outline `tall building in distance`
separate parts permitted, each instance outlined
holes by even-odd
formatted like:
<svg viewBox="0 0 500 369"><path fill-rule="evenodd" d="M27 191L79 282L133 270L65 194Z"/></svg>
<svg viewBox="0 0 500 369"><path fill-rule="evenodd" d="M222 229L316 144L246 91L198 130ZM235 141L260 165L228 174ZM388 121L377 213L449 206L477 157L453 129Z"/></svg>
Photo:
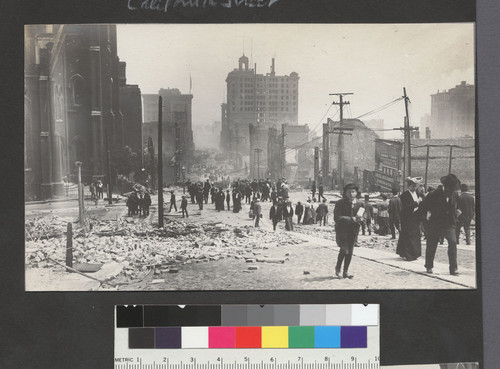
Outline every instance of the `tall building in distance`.
<svg viewBox="0 0 500 369"><path fill-rule="evenodd" d="M461 84L447 91L438 92L435 94L431 95L431 105L430 128L432 138L449 138L474 137L475 127L475 86L462 81Z"/></svg>
<svg viewBox="0 0 500 369"><path fill-rule="evenodd" d="M238 68L230 72L226 78L227 88L227 103L221 106L221 119L222 123L221 134L222 150L237 152L248 156L250 152L250 125L254 125L256 130L264 132L267 140L267 128L274 127L280 129L281 124L298 125L298 89L299 75L295 72L281 76L275 74L275 61L273 57L269 74L256 74L256 64L253 69L249 67L249 59L244 55L239 58Z"/></svg>
<svg viewBox="0 0 500 369"><path fill-rule="evenodd" d="M180 90L176 88L170 88L166 89L160 89L158 94L142 94L144 124L142 130L144 145L151 136L156 149L158 140L158 97L162 96L163 104L162 109L163 139L163 180L167 185L182 181L184 176L192 161L194 148L192 124L192 103L193 95L189 94L181 94Z"/></svg>
<svg viewBox="0 0 500 369"><path fill-rule="evenodd" d="M384 132L384 120L382 119L372 119L370 120L365 120L362 122L366 125L365 126L374 131L377 132L378 136L382 139L386 138L385 137Z"/></svg>

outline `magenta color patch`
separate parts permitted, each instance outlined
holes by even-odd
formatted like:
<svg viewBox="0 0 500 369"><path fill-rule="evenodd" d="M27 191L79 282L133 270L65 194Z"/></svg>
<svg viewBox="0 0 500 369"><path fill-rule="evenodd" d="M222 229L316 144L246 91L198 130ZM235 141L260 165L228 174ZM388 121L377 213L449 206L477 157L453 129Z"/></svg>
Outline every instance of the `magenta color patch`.
<svg viewBox="0 0 500 369"><path fill-rule="evenodd" d="M235 327L209 327L209 348L236 348L235 341Z"/></svg>

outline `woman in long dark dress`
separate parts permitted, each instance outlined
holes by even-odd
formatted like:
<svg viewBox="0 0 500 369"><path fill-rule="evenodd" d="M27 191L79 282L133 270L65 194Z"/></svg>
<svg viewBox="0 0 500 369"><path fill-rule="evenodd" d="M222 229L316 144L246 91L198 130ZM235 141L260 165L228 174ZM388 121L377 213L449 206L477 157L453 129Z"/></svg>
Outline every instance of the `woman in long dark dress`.
<svg viewBox="0 0 500 369"><path fill-rule="evenodd" d="M422 182L422 177L408 177L406 180L408 185L408 189L400 195L402 205L401 214L401 231L399 237L396 253L406 260L411 261L415 260L421 256L421 229L420 225L421 219L421 215L419 211L419 207L421 200L417 190Z"/></svg>

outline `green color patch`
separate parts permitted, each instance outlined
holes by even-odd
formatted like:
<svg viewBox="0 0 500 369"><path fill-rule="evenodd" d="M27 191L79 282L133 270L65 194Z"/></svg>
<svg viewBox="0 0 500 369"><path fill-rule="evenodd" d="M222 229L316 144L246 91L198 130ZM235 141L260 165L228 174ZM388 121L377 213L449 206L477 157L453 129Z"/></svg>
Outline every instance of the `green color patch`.
<svg viewBox="0 0 500 369"><path fill-rule="evenodd" d="M315 348L314 343L315 342L314 335L314 326L290 326L289 329L289 348Z"/></svg>

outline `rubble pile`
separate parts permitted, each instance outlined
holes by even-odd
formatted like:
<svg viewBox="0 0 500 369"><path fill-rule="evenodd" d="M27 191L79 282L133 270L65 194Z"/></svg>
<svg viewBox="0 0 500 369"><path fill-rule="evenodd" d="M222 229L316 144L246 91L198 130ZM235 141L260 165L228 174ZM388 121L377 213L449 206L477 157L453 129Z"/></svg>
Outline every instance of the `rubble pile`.
<svg viewBox="0 0 500 369"><path fill-rule="evenodd" d="M125 218L114 221L102 221L92 220L87 230L75 225L73 231L73 261L77 263L105 263L114 261L123 265L123 276L134 279L151 270L155 274L179 272L179 265L194 263L214 261L226 258L248 259L257 257L260 250L287 244L299 244L304 242L284 232L276 233L248 226L234 227L221 222L196 224L170 220L162 230L142 220ZM26 267L50 267L55 265L47 257L60 261L66 260L66 238L64 235L68 221L55 217L50 220L46 219L34 219L27 227L27 232L36 234L37 238L26 239ZM60 235L64 237L48 237L48 235ZM46 224L50 221L50 227Z"/></svg>

